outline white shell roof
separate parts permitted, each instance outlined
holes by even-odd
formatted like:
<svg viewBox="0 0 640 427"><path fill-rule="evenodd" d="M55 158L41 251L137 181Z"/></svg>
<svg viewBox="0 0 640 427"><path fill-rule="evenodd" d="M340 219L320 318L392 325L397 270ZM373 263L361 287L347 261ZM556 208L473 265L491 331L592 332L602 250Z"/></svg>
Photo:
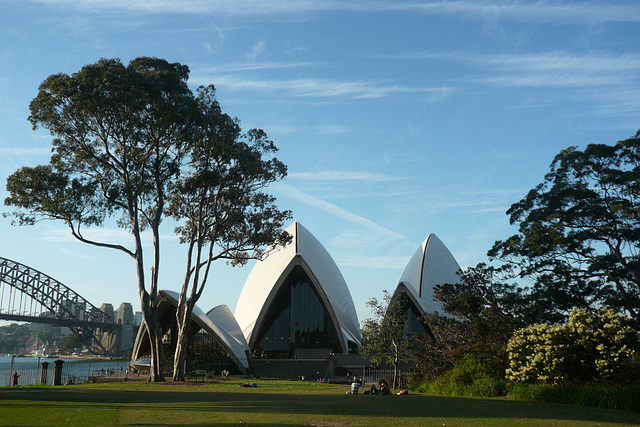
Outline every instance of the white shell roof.
<svg viewBox="0 0 640 427"><path fill-rule="evenodd" d="M436 285L450 283L457 283L461 280L457 273L460 269L459 264L447 248L435 234L430 234L414 253L401 275L391 300L395 300L403 290L407 292L412 300L417 304L419 309L424 312L442 311L441 305L433 300L433 289Z"/></svg>
<svg viewBox="0 0 640 427"><path fill-rule="evenodd" d="M230 309L225 305L220 305L210 310L206 315L198 306L194 306L192 314L194 321L202 328L210 334L217 338L222 345L239 368L245 371L249 368L249 363L247 357L249 348L245 339ZM163 290L159 292L168 299L172 300L173 305L178 305L179 294L175 291Z"/></svg>
<svg viewBox="0 0 640 427"><path fill-rule="evenodd" d="M256 324L263 319L267 310L279 287L295 265L301 265L312 279L322 289L318 289L328 303L328 310L334 313L339 325L345 352L347 347L347 340L360 344L361 337L357 315L350 292L342 275L334 260L318 240L298 222L294 222L286 230L292 237L291 243L284 247L275 248L265 259L256 263L245 284L239 298L235 313L235 317L248 342L251 342L251 335Z"/></svg>

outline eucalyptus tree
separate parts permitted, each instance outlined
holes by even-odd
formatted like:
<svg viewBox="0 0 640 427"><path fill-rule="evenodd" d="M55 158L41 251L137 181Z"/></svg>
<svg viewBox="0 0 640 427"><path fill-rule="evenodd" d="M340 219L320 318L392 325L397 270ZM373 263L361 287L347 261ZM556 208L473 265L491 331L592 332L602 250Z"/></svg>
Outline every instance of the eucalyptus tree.
<svg viewBox="0 0 640 427"><path fill-rule="evenodd" d="M144 321L151 341L151 380L164 381L164 361L161 326L158 321L157 298L160 261L160 227L168 197L179 176L184 155L185 141L189 141L195 112L194 96L187 85L189 70L187 66L156 58L141 57L133 60L126 66L118 59L102 59L71 75L57 74L49 76L40 86L37 96L30 104L30 120L34 128L43 127L53 135L53 152L49 164L19 169L8 178L6 205L21 208L12 214L18 224L29 225L44 219L62 220L66 224L74 237L83 243L124 252L135 261L137 285ZM117 225L129 231L133 239L133 244L95 240L84 231L87 227L103 225L110 217L117 217ZM151 232L152 267L147 278L144 262L143 234L144 229Z"/></svg>
<svg viewBox="0 0 640 427"><path fill-rule="evenodd" d="M364 320L362 328L362 344L360 348L361 354L375 364L390 364L394 369L392 384L392 388L398 388L398 370L401 363L407 363L413 359L416 349L412 338L415 334L407 331L407 315L408 297L404 294L393 300L390 293L385 290L382 303L375 297L369 299L366 304L371 310L374 317Z"/></svg>
<svg viewBox="0 0 640 427"><path fill-rule="evenodd" d="M496 241L488 256L506 261L520 269L521 276L534 277L536 293L565 305L565 311L570 311L572 305L585 308L606 305L626 312L637 318L640 310L640 130L635 136L614 145L590 144L582 151L572 146L560 152L553 161L549 172L541 183L507 211L511 223L519 226L518 233L502 241Z"/></svg>
<svg viewBox="0 0 640 427"><path fill-rule="evenodd" d="M248 260L259 258L265 254L264 247L274 242L274 246L288 243L291 237L282 230L283 222L290 218L290 211L280 211L275 205L275 198L264 191L269 184L286 177L287 167L273 155L278 149L262 130L252 129L243 134L238 120L223 113L215 96L214 86L200 87L197 99L198 107L198 119L193 136L187 147L187 166L172 195L168 211L174 218L182 223L176 230L182 243L187 245L186 268L176 312L178 331L174 362L173 380L184 380L185 355L190 334L191 316L195 305L201 296L211 272L212 264L215 260L225 259L233 265L244 265Z"/></svg>
<svg viewBox="0 0 640 427"><path fill-rule="evenodd" d="M420 337L421 351L416 359L417 368L427 379L431 380L462 364L467 356L471 356L495 374L500 375L506 367L506 345L516 329L525 326L530 322L537 321L539 313L528 291L508 282L513 279L509 267L495 267L481 263L473 267L469 267L459 272L460 279L457 283L436 285L433 292L434 300L440 303L443 312L424 313L422 321L428 325L433 337Z"/></svg>

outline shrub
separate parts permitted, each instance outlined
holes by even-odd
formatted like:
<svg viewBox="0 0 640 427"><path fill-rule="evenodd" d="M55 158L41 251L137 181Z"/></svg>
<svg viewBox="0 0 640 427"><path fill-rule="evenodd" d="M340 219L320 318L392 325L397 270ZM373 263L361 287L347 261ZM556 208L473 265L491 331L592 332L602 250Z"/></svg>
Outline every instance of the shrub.
<svg viewBox="0 0 640 427"><path fill-rule="evenodd" d="M417 388L418 391L431 394L454 396L483 397L501 396L505 394L506 390L506 381L490 367L477 361L473 356L467 355L459 366L451 370L433 381L423 381Z"/></svg>
<svg viewBox="0 0 640 427"><path fill-rule="evenodd" d="M624 401L625 409L631 411L640 412L640 380L636 380L635 382L629 385L626 389L624 393Z"/></svg>
<svg viewBox="0 0 640 427"><path fill-rule="evenodd" d="M632 320L605 308L592 312L580 309L574 310L566 324L560 325L537 324L516 331L507 346L509 365L506 371L508 380L523 383L539 382L557 384L569 382L614 381L620 378L619 373L629 369L637 355L640 344L637 331L632 325Z"/></svg>

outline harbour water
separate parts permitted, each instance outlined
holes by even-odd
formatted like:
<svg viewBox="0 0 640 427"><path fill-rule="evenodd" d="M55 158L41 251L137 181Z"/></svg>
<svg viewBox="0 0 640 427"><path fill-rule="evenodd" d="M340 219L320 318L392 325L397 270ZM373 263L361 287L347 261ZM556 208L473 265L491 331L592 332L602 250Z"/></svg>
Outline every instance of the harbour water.
<svg viewBox="0 0 640 427"><path fill-rule="evenodd" d="M119 374L126 371L130 364L129 360L84 359L74 358L61 358L55 357L51 358L15 357L9 355L0 356L0 386L11 386L13 373L17 372L20 376L17 382L22 385L41 383L42 362L47 362L48 364L46 384L53 384L54 364L54 360L63 360L62 381L64 385L68 382L78 383L87 381L90 377L103 376L107 376L115 374Z"/></svg>

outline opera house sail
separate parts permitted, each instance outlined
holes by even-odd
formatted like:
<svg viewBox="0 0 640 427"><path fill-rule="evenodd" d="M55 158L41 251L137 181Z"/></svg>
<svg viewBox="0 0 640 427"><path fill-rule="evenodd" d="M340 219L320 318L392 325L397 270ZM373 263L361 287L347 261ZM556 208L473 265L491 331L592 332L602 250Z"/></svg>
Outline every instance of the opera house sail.
<svg viewBox="0 0 640 427"><path fill-rule="evenodd" d="M438 284L457 283L461 280L458 274L460 268L459 264L447 248L435 234L430 234L422 243L414 253L404 270L399 279L391 299L391 303L401 298L405 300L407 315L407 324L406 328L408 332L430 333L427 326L420 321L421 313L438 311L442 313L442 307L433 298L433 289Z"/></svg>
<svg viewBox="0 0 640 427"><path fill-rule="evenodd" d="M226 369L234 373L248 373L250 369L248 348L245 339L230 310L226 305L219 305L205 314L198 306L194 306L191 318L191 325L186 364L186 370L204 369L208 371L218 371ZM175 314L179 296L176 292L161 289L158 296L158 311L163 330L163 344L167 366L172 366L177 338L177 325ZM145 327L139 330L132 354L132 365L140 368L149 363L150 353L149 338Z"/></svg>
<svg viewBox="0 0 640 427"><path fill-rule="evenodd" d="M355 351L361 339L357 316L351 295L344 279L332 257L314 236L296 221L285 230L292 236L292 241L284 247L274 248L265 259L256 263L247 280L240 296L235 313L235 317L254 357L283 358L311 358L324 357L332 353L348 354Z"/></svg>

